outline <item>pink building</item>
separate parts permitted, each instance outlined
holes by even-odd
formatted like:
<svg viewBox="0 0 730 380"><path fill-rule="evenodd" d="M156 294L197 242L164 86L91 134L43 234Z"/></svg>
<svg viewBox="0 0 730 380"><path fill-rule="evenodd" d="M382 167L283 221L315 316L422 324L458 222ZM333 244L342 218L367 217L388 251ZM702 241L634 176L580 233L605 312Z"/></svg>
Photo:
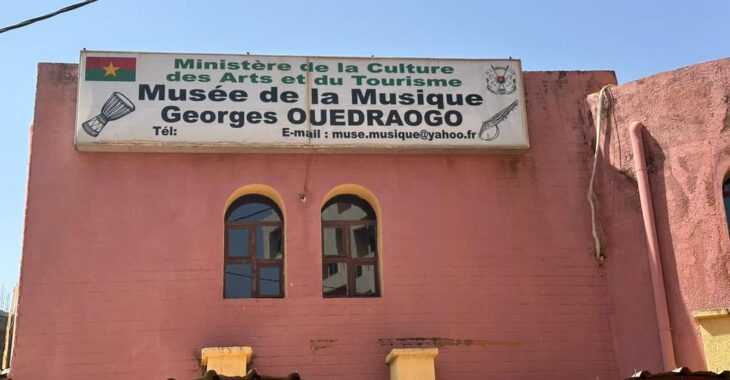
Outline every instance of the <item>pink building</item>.
<svg viewBox="0 0 730 380"><path fill-rule="evenodd" d="M659 372L680 366L717 371L727 329L703 326L703 321L724 324L723 309L730 307L730 245L722 186L730 164L730 58L675 70L608 89L595 182L597 232L605 259L598 261L586 192L591 178L598 90L617 81L613 72L525 72L524 81L530 148L515 154L301 154L80 152L73 147L79 70L76 64L40 64L32 139L18 316L10 378L192 379L201 376L200 349L207 347L249 346L253 351L252 368L275 376L297 371L305 379L388 379L387 354L397 348L438 348L434 371L437 379L621 379L641 369ZM639 190L643 172L647 174L658 246L657 266L652 263L642 209ZM629 124L639 121L648 170L636 170Z"/></svg>

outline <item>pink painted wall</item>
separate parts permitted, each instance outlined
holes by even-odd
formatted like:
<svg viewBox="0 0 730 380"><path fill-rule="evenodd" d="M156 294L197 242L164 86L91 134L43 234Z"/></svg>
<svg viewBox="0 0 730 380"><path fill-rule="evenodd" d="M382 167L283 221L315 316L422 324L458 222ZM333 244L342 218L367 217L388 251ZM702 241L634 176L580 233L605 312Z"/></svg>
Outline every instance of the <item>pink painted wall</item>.
<svg viewBox="0 0 730 380"><path fill-rule="evenodd" d="M532 72L525 75L531 145L529 152L512 156L472 155L313 155L309 171L307 204L296 199L303 188L309 155L79 153L73 147L77 65L40 64L35 112L18 325L12 376L16 380L102 376L106 379L190 379L201 373L196 356L202 346L248 345L254 347L254 367L271 375L299 371L305 379L387 379L386 354L394 347L438 345L437 377L441 379L533 379L537 378L614 379L631 374L615 335L642 329L652 332L653 314L636 316L627 327L622 303L607 285L617 282L612 271L594 261L588 208L586 200L590 151L584 133L591 121L585 96L616 80L612 72ZM278 189L286 203L286 299L222 300L223 216L226 198L238 187L257 182ZM319 211L325 192L342 183L357 183L373 191L382 206L383 246L382 254L383 296L375 299L322 299ZM631 365L649 367L660 358L655 337L648 337L628 349L637 356ZM652 294L641 269L630 273L633 294ZM630 236L643 247L642 235Z"/></svg>
<svg viewBox="0 0 730 380"><path fill-rule="evenodd" d="M697 370L705 368L701 337L690 313L699 310L730 307L730 243L721 190L723 179L730 167L730 59L723 59L663 73L619 86L611 90L614 105L604 143L599 180L600 219L609 259L607 263L608 285L616 308L622 310L614 322L617 331L616 344L629 349L617 350L620 363L630 363L634 341L655 338L656 330L644 331L643 327L630 325L631 320L645 313L654 312L651 294L647 298L630 295L635 288L645 288L648 283L648 261L628 128L632 121L641 121L646 128L643 134L651 185L677 364ZM595 94L590 100L597 103Z"/></svg>

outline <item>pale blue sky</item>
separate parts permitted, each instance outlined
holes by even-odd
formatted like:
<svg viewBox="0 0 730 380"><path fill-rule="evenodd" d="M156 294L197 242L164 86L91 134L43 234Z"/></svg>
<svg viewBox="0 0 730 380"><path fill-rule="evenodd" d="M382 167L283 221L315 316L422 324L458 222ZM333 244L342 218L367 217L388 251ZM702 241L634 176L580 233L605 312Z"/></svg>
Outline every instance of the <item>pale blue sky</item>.
<svg viewBox="0 0 730 380"><path fill-rule="evenodd" d="M5 183L0 189L0 283L9 288L17 281L22 238L27 174L29 125L32 121L37 62L77 62L80 49L136 51L310 55L472 58L521 58L524 70L615 70L621 83L682 66L730 56L730 1L675 1L584 1L458 1L316 1L179 1L101 0L78 10L0 35L0 113L4 138L0 139L0 165ZM73 2L44 0L22 1L4 1L0 13L0 27L56 10ZM63 220L47 220L54 223L63 228Z"/></svg>

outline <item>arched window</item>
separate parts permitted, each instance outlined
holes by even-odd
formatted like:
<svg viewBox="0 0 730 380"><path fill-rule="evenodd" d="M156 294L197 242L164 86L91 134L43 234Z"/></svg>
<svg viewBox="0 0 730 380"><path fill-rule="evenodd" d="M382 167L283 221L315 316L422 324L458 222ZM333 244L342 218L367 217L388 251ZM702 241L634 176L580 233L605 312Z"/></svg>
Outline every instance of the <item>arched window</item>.
<svg viewBox="0 0 730 380"><path fill-rule="evenodd" d="M268 298L283 297L283 258L284 254L283 239L283 218L279 207L269 198L259 195L245 195L233 202L228 209L225 216L225 251L224 298Z"/></svg>
<svg viewBox="0 0 730 380"><path fill-rule="evenodd" d="M726 214L726 220L730 228L730 175L723 183L723 189L722 187L724 205Z"/></svg>
<svg viewBox="0 0 730 380"><path fill-rule="evenodd" d="M323 297L368 297L379 296L379 282L377 248L377 222L374 210L365 200L353 195L341 195L333 198L324 205L322 213L323 292Z"/></svg>

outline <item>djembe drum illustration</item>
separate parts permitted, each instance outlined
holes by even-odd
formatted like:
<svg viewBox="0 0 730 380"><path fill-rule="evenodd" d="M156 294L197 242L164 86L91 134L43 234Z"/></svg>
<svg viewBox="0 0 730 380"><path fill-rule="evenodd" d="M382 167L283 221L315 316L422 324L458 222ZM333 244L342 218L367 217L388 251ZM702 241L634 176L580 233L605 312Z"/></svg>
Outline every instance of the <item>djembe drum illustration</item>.
<svg viewBox="0 0 730 380"><path fill-rule="evenodd" d="M102 107L100 114L88 120L82 124L83 129L92 137L97 137L106 124L110 121L116 120L130 113L135 110L135 106L124 94L115 91L107 100Z"/></svg>

